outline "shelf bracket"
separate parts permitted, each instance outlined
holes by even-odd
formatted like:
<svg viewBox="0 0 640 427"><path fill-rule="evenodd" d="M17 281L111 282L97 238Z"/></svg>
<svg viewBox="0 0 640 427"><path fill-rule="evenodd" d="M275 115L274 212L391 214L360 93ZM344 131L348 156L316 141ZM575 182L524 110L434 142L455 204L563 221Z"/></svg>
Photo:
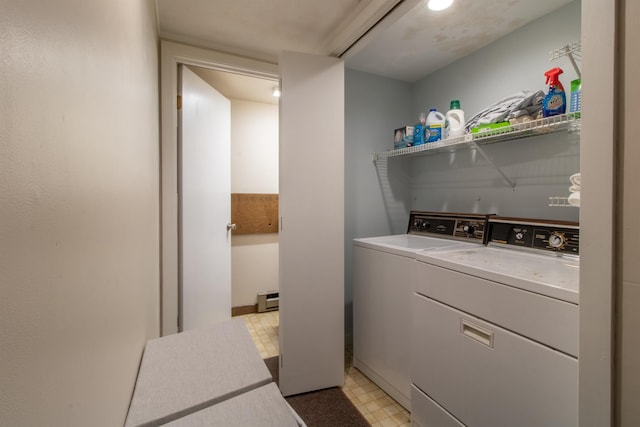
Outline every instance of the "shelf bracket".
<svg viewBox="0 0 640 427"><path fill-rule="evenodd" d="M502 171L480 147L476 142L472 142L472 148L476 150L502 177L509 185L514 192L516 188L516 184Z"/></svg>
<svg viewBox="0 0 640 427"><path fill-rule="evenodd" d="M561 57L567 56L576 73L579 79L581 78L581 74L579 66L576 62L576 58L581 59L581 41L575 41L557 49L555 49L549 52L549 60L552 61Z"/></svg>

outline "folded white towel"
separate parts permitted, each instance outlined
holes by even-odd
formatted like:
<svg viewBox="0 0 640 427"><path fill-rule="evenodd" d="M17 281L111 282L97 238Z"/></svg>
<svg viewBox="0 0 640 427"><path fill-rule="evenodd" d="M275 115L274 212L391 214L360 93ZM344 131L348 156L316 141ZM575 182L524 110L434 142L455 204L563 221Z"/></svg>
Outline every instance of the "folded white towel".
<svg viewBox="0 0 640 427"><path fill-rule="evenodd" d="M580 207L580 193L579 191L577 192L573 192L569 195L568 200L568 202L570 205Z"/></svg>

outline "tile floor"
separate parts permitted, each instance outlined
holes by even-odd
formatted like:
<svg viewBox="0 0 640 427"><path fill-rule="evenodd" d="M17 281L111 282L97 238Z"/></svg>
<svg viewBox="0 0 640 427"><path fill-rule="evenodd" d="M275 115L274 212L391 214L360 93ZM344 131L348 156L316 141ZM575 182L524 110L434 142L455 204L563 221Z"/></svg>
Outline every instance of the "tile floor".
<svg viewBox="0 0 640 427"><path fill-rule="evenodd" d="M345 394L362 414L372 427L382 427L411 426L410 414L364 375L351 365L351 355L345 357L345 384L342 389ZM264 358L275 356L279 354L278 330L279 326L279 311L273 311L264 313L256 313L240 316L245 322L260 354Z"/></svg>

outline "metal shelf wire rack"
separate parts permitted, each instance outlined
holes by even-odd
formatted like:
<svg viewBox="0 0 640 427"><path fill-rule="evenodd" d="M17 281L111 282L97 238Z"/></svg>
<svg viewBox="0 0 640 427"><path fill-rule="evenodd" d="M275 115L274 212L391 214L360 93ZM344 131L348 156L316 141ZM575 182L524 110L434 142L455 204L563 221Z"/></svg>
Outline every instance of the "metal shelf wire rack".
<svg viewBox="0 0 640 427"><path fill-rule="evenodd" d="M577 207L575 206L570 204L568 200L568 197L564 196L553 196L549 197L549 206L552 207Z"/></svg>
<svg viewBox="0 0 640 427"><path fill-rule="evenodd" d="M372 160L377 161L392 157L403 156L429 155L444 151L451 152L465 148L474 148L478 145L483 145L559 132L569 129L570 125L580 125L580 112L549 117L516 124L477 134L467 134L461 137L447 139L415 146L381 152L372 153Z"/></svg>

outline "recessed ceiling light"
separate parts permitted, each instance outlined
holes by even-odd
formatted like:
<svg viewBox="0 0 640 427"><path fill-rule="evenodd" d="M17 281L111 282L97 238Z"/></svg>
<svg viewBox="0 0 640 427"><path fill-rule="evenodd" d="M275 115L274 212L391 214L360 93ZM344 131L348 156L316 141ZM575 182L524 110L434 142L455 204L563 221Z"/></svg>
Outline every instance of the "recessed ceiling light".
<svg viewBox="0 0 640 427"><path fill-rule="evenodd" d="M438 11L446 9L452 5L453 1L454 0L429 0L428 4L428 8L434 11Z"/></svg>

